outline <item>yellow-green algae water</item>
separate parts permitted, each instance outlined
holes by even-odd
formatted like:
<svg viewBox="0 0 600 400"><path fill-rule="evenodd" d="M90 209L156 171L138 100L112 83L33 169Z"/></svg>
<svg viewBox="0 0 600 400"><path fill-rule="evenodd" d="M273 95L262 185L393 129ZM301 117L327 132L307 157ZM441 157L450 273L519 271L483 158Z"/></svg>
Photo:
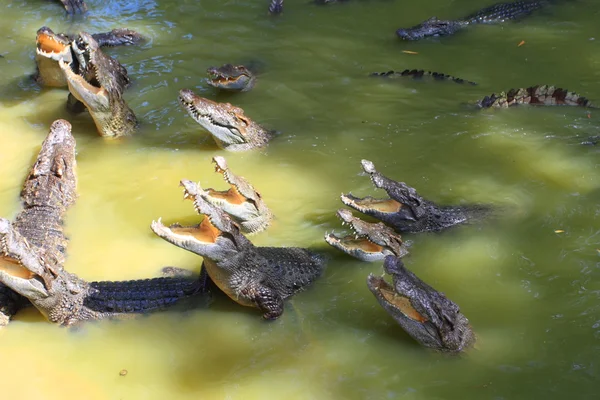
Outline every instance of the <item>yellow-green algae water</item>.
<svg viewBox="0 0 600 400"><path fill-rule="evenodd" d="M226 157L233 171L248 178L259 190L277 217L268 231L251 238L258 245L319 247L333 256L322 278L287 304L283 317L268 324L256 310L239 306L220 294L209 307L160 313L128 320L89 323L77 329L58 328L45 321L34 308L22 311L0 334L2 398L13 399L399 399L594 399L598 397L600 342L600 221L597 147L578 144L589 136L600 134L598 112L575 108L524 108L481 112L464 105L487 94L520 86L551 84L566 87L600 103L600 5L591 0L576 1L551 8L519 23L474 27L451 37L411 43L398 41L393 32L431 17L457 18L493 1L353 1L321 8L303 1L286 1L283 17L266 16L267 1L89 1L87 17L66 18L59 4L40 0L2 1L0 61L0 215L11 218L18 212L20 186L53 119L71 120L78 151L79 201L68 213L66 230L71 239L66 268L88 280L119 280L158 276L161 266L172 265L198 271L202 260L152 235L149 223L162 215L164 222L198 222L190 202L183 202L179 180L185 177L216 188L227 188L209 161L217 153ZM381 263L365 264L324 247L323 233L342 227L335 215L341 192L381 195L359 171L361 158L372 160L381 172L414 186L423 195L442 204L475 202L495 204L504 211L497 220L435 234L404 236L413 243L405 264L421 278L459 304L478 334L477 347L462 357L448 357L420 348L379 306L365 284L368 273L382 273ZM89 115L71 116L64 108L67 90L41 89L27 77L34 72L35 31L45 24L57 32L105 31L126 25L150 38L148 45L107 50L127 67L134 83L124 96L142 123L134 137L118 140L100 139ZM176 99L180 88L191 88L209 98L236 103L254 120L282 133L264 151L229 154L216 148L211 138L181 110ZM204 81L207 66L253 61L262 66L258 82L252 92L230 95L219 94ZM477 87L405 80L390 82L367 77L368 73L407 68L431 69L481 83Z"/></svg>

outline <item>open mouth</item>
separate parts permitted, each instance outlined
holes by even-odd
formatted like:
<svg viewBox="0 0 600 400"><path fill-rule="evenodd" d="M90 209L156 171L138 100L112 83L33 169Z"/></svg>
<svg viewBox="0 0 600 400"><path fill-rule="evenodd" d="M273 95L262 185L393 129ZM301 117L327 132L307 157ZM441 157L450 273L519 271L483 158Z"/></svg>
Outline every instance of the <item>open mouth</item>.
<svg viewBox="0 0 600 400"><path fill-rule="evenodd" d="M401 313L406 317L414 321L421 323L427 322L429 320L416 310L412 305L409 298L398 294L390 284L385 281L383 277L380 277L370 274L368 278L369 287L374 294L376 296L381 300L385 301L386 303L397 311Z"/></svg>
<svg viewBox="0 0 600 400"><path fill-rule="evenodd" d="M13 277L17 278L26 279L31 279L38 276L24 267L16 260L10 257L4 256L0 256L0 270L8 274Z"/></svg>
<svg viewBox="0 0 600 400"><path fill-rule="evenodd" d="M325 237L325 241L332 246L351 254L356 254L360 253L377 255L382 254L385 248L371 241L366 237L362 237L349 235L344 237L339 237L333 234L327 234Z"/></svg>
<svg viewBox="0 0 600 400"><path fill-rule="evenodd" d="M398 213L404 204L392 199L379 199L369 196L362 198L355 197L351 194L346 195L342 194L341 197L341 201L346 205L356 209L361 212L370 211L376 211L382 213Z"/></svg>
<svg viewBox="0 0 600 400"><path fill-rule="evenodd" d="M247 198L240 194L236 187L232 185L230 189L226 191L219 191L212 189L207 189L207 194L214 199L220 200L228 203L234 205L240 205L245 203L249 200Z"/></svg>
<svg viewBox="0 0 600 400"><path fill-rule="evenodd" d="M209 217L205 217L201 223L197 225L188 227L184 227L175 223L167 228L173 235L185 240L190 238L202 244L214 244L221 233L210 221Z"/></svg>
<svg viewBox="0 0 600 400"><path fill-rule="evenodd" d="M70 83L79 91L86 91L95 95L99 95L103 88L94 86L88 82L81 76L73 72L68 63L63 60L59 60L59 64L61 68L65 73Z"/></svg>
<svg viewBox="0 0 600 400"><path fill-rule="evenodd" d="M57 40L54 36L46 32L42 31L38 32L36 41L37 43L37 49L42 52L48 54L54 53L55 54L61 53L70 46L62 41Z"/></svg>
<svg viewBox="0 0 600 400"><path fill-rule="evenodd" d="M227 84L235 82L236 82L244 78L244 75L234 76L222 75L218 73L211 73L210 79L214 82L212 83Z"/></svg>
<svg viewBox="0 0 600 400"><path fill-rule="evenodd" d="M219 122L212 118L211 114L200 112L198 108L193 101L190 101L180 94L178 98L180 103L196 121L200 121L202 119L209 120L210 124L221 127L229 129L236 129L229 125L219 123Z"/></svg>

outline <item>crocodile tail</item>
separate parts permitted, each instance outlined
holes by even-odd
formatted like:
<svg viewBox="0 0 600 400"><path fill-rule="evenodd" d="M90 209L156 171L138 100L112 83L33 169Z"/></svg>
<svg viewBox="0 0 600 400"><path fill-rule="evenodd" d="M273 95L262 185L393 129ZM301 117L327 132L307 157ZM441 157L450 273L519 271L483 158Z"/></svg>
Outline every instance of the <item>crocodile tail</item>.
<svg viewBox="0 0 600 400"><path fill-rule="evenodd" d="M479 107L484 108L496 107L497 108L505 108L510 106L522 104L543 105L560 105L577 106L591 108L597 108L588 99L575 93L564 89L546 85L539 85L525 88L512 89L505 93L503 92L498 95L494 94L485 97L477 103Z"/></svg>
<svg viewBox="0 0 600 400"><path fill-rule="evenodd" d="M122 281L90 282L90 291L84 300L84 306L96 312L115 313L142 313L164 308L174 304L180 300L204 292L203 283L197 278L171 277L162 277L153 279Z"/></svg>
<svg viewBox="0 0 600 400"><path fill-rule="evenodd" d="M271 0L268 9L270 14L274 15L283 13L283 0Z"/></svg>
<svg viewBox="0 0 600 400"><path fill-rule="evenodd" d="M556 88L552 86L543 85L539 86L530 87L526 89L531 99L529 104L556 105L565 105L587 107L595 107L588 99L575 93L562 88Z"/></svg>
<svg viewBox="0 0 600 400"><path fill-rule="evenodd" d="M422 79L425 77L430 77L435 80L452 81L456 83L461 84L477 85L477 83L459 78L455 77L451 75L435 72L430 71L413 69L412 70L406 69L401 72L397 72L392 70L387 72L375 73L370 74L370 76L385 77L409 77L413 79Z"/></svg>

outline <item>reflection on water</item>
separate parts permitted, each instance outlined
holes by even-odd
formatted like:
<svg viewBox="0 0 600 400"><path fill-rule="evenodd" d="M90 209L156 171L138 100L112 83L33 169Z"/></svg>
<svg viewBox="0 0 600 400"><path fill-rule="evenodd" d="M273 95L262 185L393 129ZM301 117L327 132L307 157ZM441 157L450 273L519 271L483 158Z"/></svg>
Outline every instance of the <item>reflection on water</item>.
<svg viewBox="0 0 600 400"><path fill-rule="evenodd" d="M70 119L77 142L80 198L67 217L66 230L71 240L66 268L89 280L155 277L166 264L198 271L202 259L152 236L149 222L162 216L165 222L198 222L190 202L183 202L179 179L199 180L205 187L227 188L209 161L215 155L225 155L232 170L249 178L277 217L268 231L251 238L258 245L315 247L332 255L323 278L289 302L282 319L266 324L255 310L238 306L218 293L210 307L164 313L128 320L91 323L75 329L60 329L44 321L33 308L22 312L1 334L0 351L7 362L0 364L6 398L182 398L225 399L538 398L594 398L597 389L598 329L598 202L597 151L573 143L598 132L598 113L575 108L528 108L479 112L466 105L487 94L517 86L555 83L600 103L596 33L598 5L590 1L572 2L516 24L474 27L453 37L404 44L394 37L395 28L412 25L430 16L453 17L475 11L475 2L434 2L406 8L406 2L355 1L323 7L295 1L279 19L266 16L266 2L171 1L90 2L87 17L66 18L57 2L30 1L3 2L0 95L0 216L15 216L21 183L53 119ZM360 172L361 158L371 159L382 173L414 186L424 196L442 203L494 203L499 209L496 220L435 234L405 236L413 242L406 264L424 280L459 304L478 334L477 348L463 357L448 357L422 350L379 306L365 285L368 273L382 273L380 263L365 264L325 247L323 232L342 229L334 211L342 206L339 193L382 196ZM115 141L100 139L88 114L72 116L64 108L67 91L40 89L25 77L34 72L34 34L42 24L58 31L103 31L125 25L149 37L148 45L107 50L127 67L135 83L124 95L142 123L135 136ZM264 151L227 154L176 104L177 90L184 88L243 107L248 116L279 134ZM256 87L250 92L223 97L205 83L205 69L212 65L254 61L262 65ZM407 68L432 69L481 83L473 87L441 82L381 81L367 77L372 72Z"/></svg>

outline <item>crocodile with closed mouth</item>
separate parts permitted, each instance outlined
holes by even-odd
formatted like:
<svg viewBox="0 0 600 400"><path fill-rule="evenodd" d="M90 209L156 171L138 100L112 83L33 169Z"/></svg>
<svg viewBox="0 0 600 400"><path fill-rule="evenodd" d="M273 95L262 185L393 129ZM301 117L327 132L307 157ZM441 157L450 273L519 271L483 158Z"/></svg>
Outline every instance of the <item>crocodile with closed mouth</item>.
<svg viewBox="0 0 600 400"><path fill-rule="evenodd" d="M506 21L519 19L529 15L533 12L551 3L549 0L520 0L507 3L499 3L492 5L460 19L454 20L441 20L436 17L432 17L418 25L408 28L400 28L395 32L401 39L414 41L422 39L426 37L443 36L451 35L466 27L476 24L495 24L502 23Z"/></svg>

